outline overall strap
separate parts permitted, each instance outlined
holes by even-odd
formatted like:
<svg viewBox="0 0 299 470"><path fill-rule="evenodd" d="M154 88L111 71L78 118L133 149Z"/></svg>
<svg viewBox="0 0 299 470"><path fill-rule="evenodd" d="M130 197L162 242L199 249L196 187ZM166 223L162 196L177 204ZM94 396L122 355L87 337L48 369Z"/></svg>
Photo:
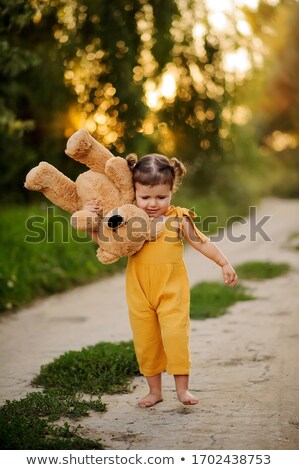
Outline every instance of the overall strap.
<svg viewBox="0 0 299 470"><path fill-rule="evenodd" d="M179 238L182 239L183 237L183 217L188 217L193 227L195 235L203 242L207 240L207 238L196 226L193 220L197 215L196 213L189 209L178 207L180 206L170 206L165 215L175 215L176 219L177 221L178 219L179 233Z"/></svg>

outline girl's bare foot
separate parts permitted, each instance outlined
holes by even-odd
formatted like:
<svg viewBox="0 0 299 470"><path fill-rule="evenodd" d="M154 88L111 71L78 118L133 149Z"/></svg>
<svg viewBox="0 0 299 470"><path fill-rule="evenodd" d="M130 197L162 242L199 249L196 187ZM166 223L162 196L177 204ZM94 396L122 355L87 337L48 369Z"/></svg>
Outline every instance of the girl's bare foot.
<svg viewBox="0 0 299 470"><path fill-rule="evenodd" d="M162 394L159 392L150 392L150 393L138 401L138 406L141 407L149 407L153 406L158 403L162 401L163 401Z"/></svg>
<svg viewBox="0 0 299 470"><path fill-rule="evenodd" d="M198 403L198 399L196 399L188 390L184 390L180 392L177 392L178 398L181 403L185 405L195 405Z"/></svg>

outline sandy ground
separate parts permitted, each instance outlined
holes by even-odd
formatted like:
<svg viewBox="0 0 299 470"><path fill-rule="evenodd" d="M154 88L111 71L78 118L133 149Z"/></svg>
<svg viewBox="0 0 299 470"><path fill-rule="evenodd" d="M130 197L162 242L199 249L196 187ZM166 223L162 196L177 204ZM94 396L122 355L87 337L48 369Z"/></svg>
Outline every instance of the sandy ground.
<svg viewBox="0 0 299 470"><path fill-rule="evenodd" d="M272 241L264 241L258 234L255 241L251 240L254 223L249 221L244 225L235 224L234 236L247 235L243 242L231 242L226 238L219 242L220 247L235 265L248 260L267 260L289 263L293 268L290 274L271 280L244 283L251 289L256 299L235 304L224 317L204 321L191 321L191 340L192 362L191 389L200 399L199 406L185 407L176 400L172 376L164 376L164 401L151 409L141 409L136 406L136 400L147 392L143 378L134 379L132 393L102 397L109 410L102 414L92 413L80 422L83 436L102 440L107 449L299 449L299 253L289 246L288 237L299 230L299 201L266 199L258 209L257 220L264 215L272 215L263 228ZM0 349L1 359L0 378L1 404L7 399L18 399L33 390L29 382L39 371L40 367L66 351L77 350L100 341L115 341L132 339L125 301L124 278L122 274L34 303L31 307L3 317L0 321ZM191 248L186 248L185 257L191 284L204 280L221 280L221 273L218 267Z"/></svg>

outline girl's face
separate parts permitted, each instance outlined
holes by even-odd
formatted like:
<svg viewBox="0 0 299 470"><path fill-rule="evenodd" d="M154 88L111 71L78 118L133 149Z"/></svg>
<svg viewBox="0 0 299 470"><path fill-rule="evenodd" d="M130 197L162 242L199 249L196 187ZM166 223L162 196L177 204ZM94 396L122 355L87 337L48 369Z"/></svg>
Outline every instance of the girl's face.
<svg viewBox="0 0 299 470"><path fill-rule="evenodd" d="M151 217L158 217L164 215L168 208L170 204L172 193L169 185L165 184L150 186L143 185L137 182L136 182L135 186L136 202L137 206L142 209Z"/></svg>

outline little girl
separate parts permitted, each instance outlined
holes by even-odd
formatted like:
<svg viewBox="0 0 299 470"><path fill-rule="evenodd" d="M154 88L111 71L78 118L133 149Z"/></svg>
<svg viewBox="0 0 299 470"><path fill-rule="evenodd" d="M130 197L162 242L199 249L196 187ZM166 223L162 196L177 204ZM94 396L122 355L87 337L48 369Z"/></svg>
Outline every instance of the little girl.
<svg viewBox="0 0 299 470"><path fill-rule="evenodd" d="M237 283L237 275L228 260L212 242L198 230L192 220L197 215L190 210L170 205L172 195L176 188L178 180L186 171L183 163L174 158L170 159L159 154L150 154L139 159L134 155L128 155L127 160L132 171L136 197L136 205L141 208L152 218L162 218L165 227L157 240L145 243L140 251L129 257L126 274L126 287L127 299L136 355L141 373L145 376L149 387L149 393L137 402L140 407L150 407L162 401L162 392L161 375L164 370L174 376L176 391L179 401L186 405L194 405L199 402L189 391L190 358L189 347L189 336L190 324L189 315L190 291L188 278L183 258L183 239L187 240L191 246L218 264L222 269L225 284L234 287ZM88 208L96 212L99 208L90 202Z"/></svg>

